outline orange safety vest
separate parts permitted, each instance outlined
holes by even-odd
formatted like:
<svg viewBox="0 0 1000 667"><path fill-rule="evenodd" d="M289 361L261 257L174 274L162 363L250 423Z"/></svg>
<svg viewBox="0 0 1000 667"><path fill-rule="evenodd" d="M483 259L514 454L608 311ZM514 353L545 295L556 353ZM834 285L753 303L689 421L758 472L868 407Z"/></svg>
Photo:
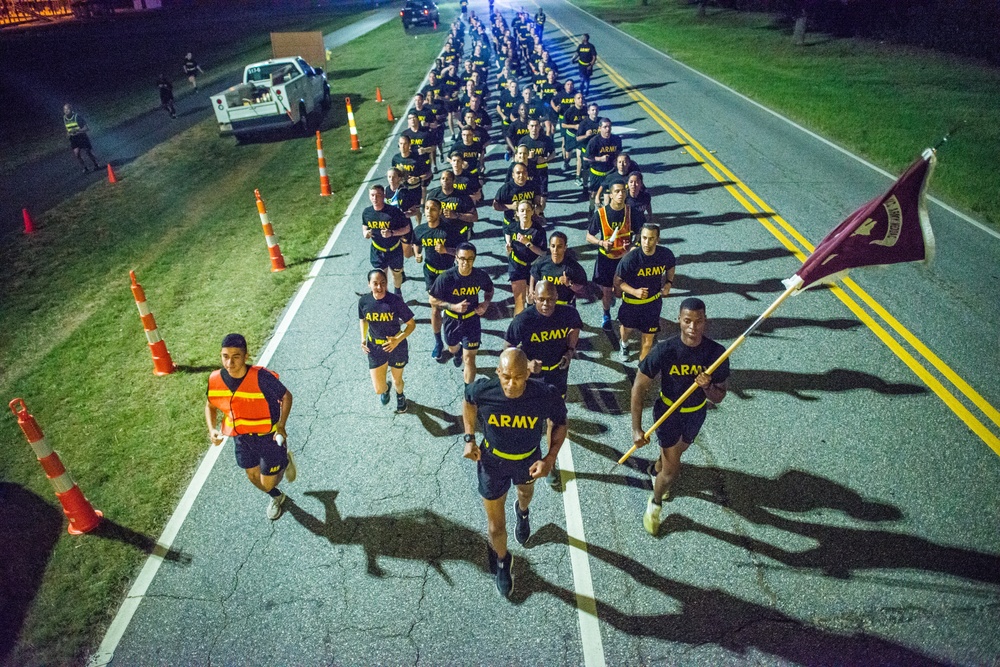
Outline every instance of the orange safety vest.
<svg viewBox="0 0 1000 667"><path fill-rule="evenodd" d="M235 393L231 392L221 376L221 369L211 373L208 386L208 400L211 405L221 411L224 416L222 427L223 435L230 436L244 434L267 434L273 430L269 405L258 383L258 374L262 371L270 373L277 378L279 374L262 367L250 366Z"/></svg>
<svg viewBox="0 0 1000 667"><path fill-rule="evenodd" d="M625 241L631 238L631 224L630 207L626 206L622 225L618 229L618 235L611 248L607 250L599 248L600 253L611 259L620 259L625 253ZM598 210L604 240L609 240L614 233L614 229L608 220L605 206L598 208Z"/></svg>

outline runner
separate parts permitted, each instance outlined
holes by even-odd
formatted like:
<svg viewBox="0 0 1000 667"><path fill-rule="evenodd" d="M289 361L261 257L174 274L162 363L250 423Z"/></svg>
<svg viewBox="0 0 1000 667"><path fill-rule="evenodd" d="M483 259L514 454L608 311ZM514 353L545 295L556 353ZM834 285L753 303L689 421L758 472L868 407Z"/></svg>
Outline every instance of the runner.
<svg viewBox="0 0 1000 667"><path fill-rule="evenodd" d="M656 224L646 223L641 227L639 247L628 252L617 265L614 280L614 292L621 295L623 302L617 315L620 325L620 351L623 363L629 361L628 340L633 330L638 330L641 335L640 361L646 357L653 346L658 331L663 299L669 295L674 276L676 263L674 255L669 249L659 246L660 230Z"/></svg>
<svg viewBox="0 0 1000 667"><path fill-rule="evenodd" d="M488 543L487 553L490 572L496 576L495 584L501 595L508 599L513 592L512 556L507 548L506 498L512 483L517 490L515 538L523 546L530 537L529 507L533 494L535 480L548 474L566 437L566 406L553 387L529 377L527 356L520 349L510 348L501 352L495 378L480 379L466 387L463 414L465 448L464 457L477 462L478 487L487 517ZM548 431L548 446L544 458L540 451L540 442L549 421L553 424ZM476 440L477 425L483 433L481 449Z"/></svg>
<svg viewBox="0 0 1000 667"><path fill-rule="evenodd" d="M461 368L464 363L463 380L468 385L476 379L476 355L481 343L481 317L488 309L494 293L493 283L486 271L474 267L476 248L470 242L461 242L456 248L456 265L446 271L437 278L429 293L431 305L442 309L446 317L443 322L444 341L452 355L454 365Z"/></svg>
<svg viewBox="0 0 1000 667"><path fill-rule="evenodd" d="M723 346L704 336L707 322L705 304L698 298L687 298L680 305L679 316L680 334L659 343L639 365L631 393L631 410L634 444L640 448L648 444L642 425L642 416L646 395L656 377L661 376L660 400L654 402L653 417L655 422L695 381L699 387L656 431L661 452L646 471L654 476L653 487L643 518L644 529L654 536L659 529L662 501L669 499L669 489L680 473L680 457L698 435L706 416L707 401L717 404L726 397L730 372L729 360L724 361L712 376L703 373L726 351Z"/></svg>
<svg viewBox="0 0 1000 667"><path fill-rule="evenodd" d="M286 495L276 486L284 479L294 483L297 471L291 452L287 446L286 424L292 406L293 396L279 380L277 374L263 367L247 365L248 356L246 340L241 334L233 333L226 335L221 344L222 369L213 371L209 377L205 414L210 439L214 445L219 446L227 435L234 438L236 463L244 470L251 483L270 497L265 515L272 521L280 518ZM217 426L221 414L222 420L221 429Z"/></svg>
<svg viewBox="0 0 1000 667"><path fill-rule="evenodd" d="M407 403L404 393L403 370L408 361L408 347L405 339L416 329L414 315L401 297L387 292L387 278L384 270L375 268L368 273L368 283L371 293L360 298L358 305L358 312L361 334L361 349L367 354L369 368L375 392L380 395L381 405L388 405L390 398L387 377L387 370L391 373L392 383L396 393L396 413L406 413Z"/></svg>
<svg viewBox="0 0 1000 667"><path fill-rule="evenodd" d="M600 248L596 259L592 279L601 288L603 307L602 329L610 329L611 325L610 309L614 304L614 277L618 263L631 245L635 229L646 223L643 215L625 205L625 190L623 186L617 185L612 188L609 205L598 208L592 215L586 238L587 242Z"/></svg>
<svg viewBox="0 0 1000 667"><path fill-rule="evenodd" d="M441 203L430 196L425 203L426 222L417 227L414 233L414 255L417 263L422 263L426 287L429 293L438 276L454 266L456 249L462 238L456 225L445 222L441 217ZM441 308L433 304L432 299L430 320L435 342L431 355L435 360L442 361L443 346L442 333L442 319Z"/></svg>

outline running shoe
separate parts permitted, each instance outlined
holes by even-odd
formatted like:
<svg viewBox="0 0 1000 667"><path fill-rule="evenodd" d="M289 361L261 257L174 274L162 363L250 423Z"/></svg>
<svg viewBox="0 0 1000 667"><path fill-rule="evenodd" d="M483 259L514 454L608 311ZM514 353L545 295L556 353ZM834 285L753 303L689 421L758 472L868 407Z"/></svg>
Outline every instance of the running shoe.
<svg viewBox="0 0 1000 667"><path fill-rule="evenodd" d="M443 350L443 343L440 341L436 341L431 353L432 358L436 360L440 360Z"/></svg>
<svg viewBox="0 0 1000 667"><path fill-rule="evenodd" d="M629 361L630 357L630 350L628 344L624 341L620 341L620 349L621 361L625 362Z"/></svg>
<svg viewBox="0 0 1000 667"><path fill-rule="evenodd" d="M530 536L529 510L520 510L519 504L515 501L515 513L516 517L515 538L518 543L523 546L527 541Z"/></svg>
<svg viewBox="0 0 1000 667"><path fill-rule="evenodd" d="M455 353L452 360L455 367L460 368L462 367L463 359L463 353L461 349L456 353Z"/></svg>
<svg viewBox="0 0 1000 667"><path fill-rule="evenodd" d="M512 560L512 554L508 551L506 557L497 561L496 582L496 587L499 593L504 597L509 599L513 591Z"/></svg>
<svg viewBox="0 0 1000 667"><path fill-rule="evenodd" d="M660 515L662 507L654 502L654 494L651 493L648 500L646 510L643 517L643 524L646 531L651 535L655 536L659 530L661 522Z"/></svg>
<svg viewBox="0 0 1000 667"><path fill-rule="evenodd" d="M404 394L400 393L396 395L397 403L395 413L400 414L405 413L408 408L407 400Z"/></svg>
<svg viewBox="0 0 1000 667"><path fill-rule="evenodd" d="M283 492L280 496L271 498L266 511L268 519L273 521L278 519L283 514L283 510L282 506L287 497Z"/></svg>
<svg viewBox="0 0 1000 667"><path fill-rule="evenodd" d="M388 405L390 398L390 391L387 387L387 389L384 393L380 395L380 401L382 405Z"/></svg>
<svg viewBox="0 0 1000 667"><path fill-rule="evenodd" d="M602 319L601 328L607 330L611 330L611 318L609 312L604 312Z"/></svg>
<svg viewBox="0 0 1000 667"><path fill-rule="evenodd" d="M287 457L288 461L285 470L284 479L290 482L294 482L297 477L297 468L291 450L287 450Z"/></svg>

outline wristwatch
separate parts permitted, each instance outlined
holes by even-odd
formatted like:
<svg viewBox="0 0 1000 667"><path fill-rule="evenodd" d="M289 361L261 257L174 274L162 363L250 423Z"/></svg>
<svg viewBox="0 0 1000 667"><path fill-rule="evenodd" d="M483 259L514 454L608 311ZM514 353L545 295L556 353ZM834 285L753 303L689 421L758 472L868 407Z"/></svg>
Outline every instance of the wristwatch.
<svg viewBox="0 0 1000 667"><path fill-rule="evenodd" d="M471 443L475 442L476 439L475 434L466 433L465 435L464 433L463 439L465 443Z"/></svg>

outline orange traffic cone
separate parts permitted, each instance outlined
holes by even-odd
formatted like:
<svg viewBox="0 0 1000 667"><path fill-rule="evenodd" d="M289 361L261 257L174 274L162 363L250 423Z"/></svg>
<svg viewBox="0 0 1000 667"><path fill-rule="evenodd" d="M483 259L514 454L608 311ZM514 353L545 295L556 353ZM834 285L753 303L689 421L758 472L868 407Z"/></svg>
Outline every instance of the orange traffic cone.
<svg viewBox="0 0 1000 667"><path fill-rule="evenodd" d="M131 288L143 325L148 344L152 355L154 366L154 374L160 376L171 374L176 370L165 343L159 334L155 319L147 304L143 289L138 282L134 271L130 271Z"/></svg>
<svg viewBox="0 0 1000 667"><path fill-rule="evenodd" d="M321 133L317 129L316 134L316 138L319 170L321 191L321 196L331 196L332 194L329 177L326 168L326 163L322 143Z"/></svg>
<svg viewBox="0 0 1000 667"><path fill-rule="evenodd" d="M381 103L383 102L383 100L381 92L379 87L377 87L376 90L376 102Z"/></svg>
<svg viewBox="0 0 1000 667"><path fill-rule="evenodd" d="M360 146L358 136L353 110L351 103L350 98L345 98L349 128L351 137L351 150L353 151L360 150Z"/></svg>
<svg viewBox="0 0 1000 667"><path fill-rule="evenodd" d="M107 166L108 180L111 184L117 183L117 179L114 171L110 162Z"/></svg>
<svg viewBox="0 0 1000 667"><path fill-rule="evenodd" d="M391 105L387 105L387 119L389 122L393 122L396 120L393 115L391 108Z"/></svg>
<svg viewBox="0 0 1000 667"><path fill-rule="evenodd" d="M286 268L283 256L267 212L265 204L260 195L259 189L255 189L254 193L256 199L256 203L267 245L271 263L271 272L277 272L281 271Z"/></svg>
<svg viewBox="0 0 1000 667"><path fill-rule="evenodd" d="M17 398L8 403L10 408L18 420L18 424L25 435L55 492L69 521L68 532L74 535L86 533L96 528L101 521L102 513L94 509L63 465L58 455L48 444L39 426L27 409L23 399Z"/></svg>
<svg viewBox="0 0 1000 667"><path fill-rule="evenodd" d="M27 208L22 209L24 228L24 232L27 234L32 234L34 231L34 227L32 219L29 212Z"/></svg>

